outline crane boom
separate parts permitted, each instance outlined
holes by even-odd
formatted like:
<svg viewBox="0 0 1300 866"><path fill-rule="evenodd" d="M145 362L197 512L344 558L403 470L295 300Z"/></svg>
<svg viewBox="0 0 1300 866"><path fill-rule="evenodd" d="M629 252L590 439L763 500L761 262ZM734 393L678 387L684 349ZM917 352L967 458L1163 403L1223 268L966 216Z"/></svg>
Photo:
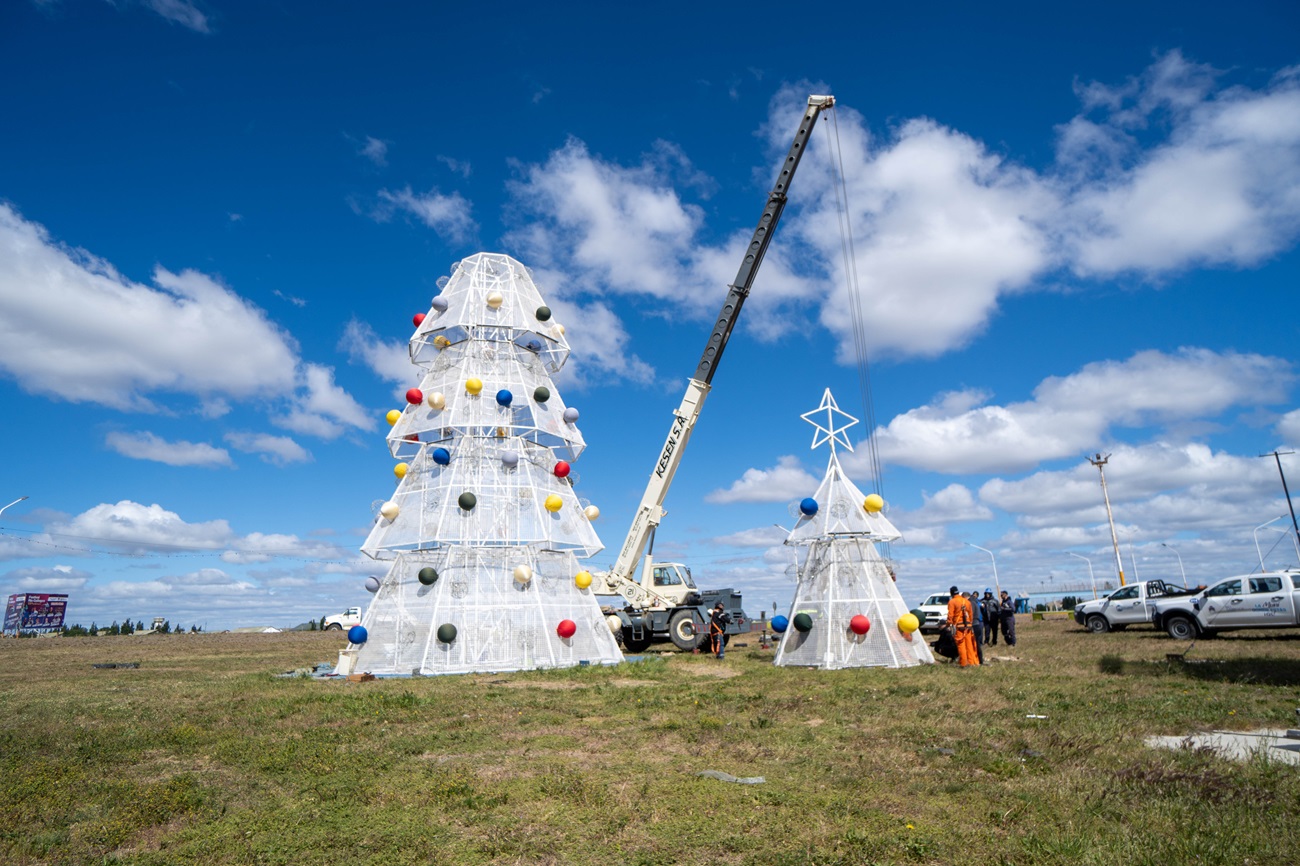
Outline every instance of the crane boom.
<svg viewBox="0 0 1300 866"><path fill-rule="evenodd" d="M634 573L655 530L666 512L662 506L711 385L712 380L744 302L750 291L787 201L788 190L820 113L835 104L831 95L809 96L808 106L735 278L681 404L674 413L674 419L615 565L604 579L631 603L646 604L665 601L635 579Z"/></svg>

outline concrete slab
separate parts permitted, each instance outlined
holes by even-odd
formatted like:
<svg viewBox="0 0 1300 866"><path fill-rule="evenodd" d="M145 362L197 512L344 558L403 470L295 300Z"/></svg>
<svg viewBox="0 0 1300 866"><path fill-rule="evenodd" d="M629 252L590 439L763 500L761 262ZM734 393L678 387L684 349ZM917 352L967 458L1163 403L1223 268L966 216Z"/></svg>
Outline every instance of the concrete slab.
<svg viewBox="0 0 1300 866"><path fill-rule="evenodd" d="M1145 741L1147 747L1177 749L1209 749L1231 760L1246 761L1259 755L1268 760L1300 766L1300 737L1295 736L1300 731L1281 729L1267 729L1247 732L1233 731L1212 731L1180 737L1176 736L1160 736L1148 737Z"/></svg>

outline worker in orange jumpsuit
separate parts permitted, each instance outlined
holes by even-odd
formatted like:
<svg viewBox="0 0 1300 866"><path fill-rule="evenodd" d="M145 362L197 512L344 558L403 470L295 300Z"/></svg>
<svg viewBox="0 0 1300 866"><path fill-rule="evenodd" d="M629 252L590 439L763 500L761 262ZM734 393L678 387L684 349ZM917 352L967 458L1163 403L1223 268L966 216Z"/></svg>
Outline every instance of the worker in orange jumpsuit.
<svg viewBox="0 0 1300 866"><path fill-rule="evenodd" d="M976 666L980 665L973 629L973 614L970 601L960 595L957 587L953 585L950 589L950 599L947 610L948 621L953 629L955 641L957 645L960 666Z"/></svg>

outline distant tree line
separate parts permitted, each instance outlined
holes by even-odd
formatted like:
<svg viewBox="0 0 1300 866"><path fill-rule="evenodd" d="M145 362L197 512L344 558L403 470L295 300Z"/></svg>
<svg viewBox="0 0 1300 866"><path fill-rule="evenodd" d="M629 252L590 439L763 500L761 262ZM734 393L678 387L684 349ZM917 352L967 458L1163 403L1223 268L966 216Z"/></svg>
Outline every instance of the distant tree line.
<svg viewBox="0 0 1300 866"><path fill-rule="evenodd" d="M80 624L64 625L61 634L66 637L75 637L113 635L126 635L150 631L145 628L143 621L139 620L133 624L129 619L121 623L114 621L109 627L101 628L93 620L88 628ZM165 620L159 627L152 629L153 633L170 634L177 634L186 633L186 629L180 625L173 627L170 622ZM187 632L193 634L201 633L203 629L196 625L191 625Z"/></svg>

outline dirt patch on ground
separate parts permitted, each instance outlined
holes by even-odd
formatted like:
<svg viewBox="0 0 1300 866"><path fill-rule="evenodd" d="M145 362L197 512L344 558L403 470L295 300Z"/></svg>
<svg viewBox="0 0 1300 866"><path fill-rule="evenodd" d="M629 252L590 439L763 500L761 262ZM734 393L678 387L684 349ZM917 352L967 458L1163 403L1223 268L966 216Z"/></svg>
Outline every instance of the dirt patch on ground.
<svg viewBox="0 0 1300 866"><path fill-rule="evenodd" d="M813 718L805 721L805 724L810 727L816 727L820 726L824 724L824 720L820 718Z"/></svg>
<svg viewBox="0 0 1300 866"><path fill-rule="evenodd" d="M740 675L741 671L729 667L702 665L688 665L686 666L675 666L674 670L699 677L712 677L722 679L729 679Z"/></svg>
<svg viewBox="0 0 1300 866"><path fill-rule="evenodd" d="M612 685L622 688L632 688L654 686L659 684L654 681L627 679L616 679L611 681Z"/></svg>
<svg viewBox="0 0 1300 866"><path fill-rule="evenodd" d="M569 681L535 680L495 680L480 681L482 684L500 686L508 688L517 688L547 690L573 690L587 687L592 684Z"/></svg>

